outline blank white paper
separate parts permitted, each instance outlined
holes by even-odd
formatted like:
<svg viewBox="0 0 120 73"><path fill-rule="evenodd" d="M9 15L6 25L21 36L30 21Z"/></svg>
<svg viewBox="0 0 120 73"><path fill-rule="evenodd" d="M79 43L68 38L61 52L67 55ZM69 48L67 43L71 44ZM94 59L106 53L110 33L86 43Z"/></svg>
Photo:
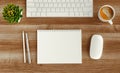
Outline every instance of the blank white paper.
<svg viewBox="0 0 120 73"><path fill-rule="evenodd" d="M70 64L68 63L73 64L81 64L82 62L82 36L81 32L82 34L81 30L37 30L37 64Z"/></svg>

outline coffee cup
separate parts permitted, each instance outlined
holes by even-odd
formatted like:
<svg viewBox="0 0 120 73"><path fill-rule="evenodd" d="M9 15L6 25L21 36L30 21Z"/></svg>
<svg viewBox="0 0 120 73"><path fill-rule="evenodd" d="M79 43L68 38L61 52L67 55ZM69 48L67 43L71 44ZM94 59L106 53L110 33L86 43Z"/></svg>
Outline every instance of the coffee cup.
<svg viewBox="0 0 120 73"><path fill-rule="evenodd" d="M102 6L99 10L98 14L98 18L103 22L107 22L112 25L113 23L112 19L113 20L115 16L115 10L112 6L108 5L106 5Z"/></svg>

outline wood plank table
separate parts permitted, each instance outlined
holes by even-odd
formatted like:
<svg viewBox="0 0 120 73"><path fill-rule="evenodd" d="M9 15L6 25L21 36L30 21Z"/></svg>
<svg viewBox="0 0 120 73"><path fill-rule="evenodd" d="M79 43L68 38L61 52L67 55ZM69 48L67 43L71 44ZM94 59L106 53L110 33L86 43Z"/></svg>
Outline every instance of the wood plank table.
<svg viewBox="0 0 120 73"><path fill-rule="evenodd" d="M120 24L120 0L94 0L94 17L92 18L27 18L26 15L26 0L0 0L0 73L120 73ZM37 61L36 63L37 58L36 55L37 51L37 47L36 32L38 29L82 29L82 47L83 63L79 65L80 64L69 64L65 65L65 64L60 65L56 64L44 65L37 65ZM10 24L3 19L2 14L2 10L5 5L9 3L13 3L17 4L24 9L23 13L23 17L20 23L16 24ZM104 49L102 57L100 60L94 60L90 59L89 52L90 43L90 39L93 34L100 34L103 36L104 40ZM101 6L106 4L109 4L113 6L115 8L116 12L116 16L114 20L113 19L114 24L115 25L111 26L107 23L104 23L98 20L97 15L98 10L100 7ZM23 30L28 33L30 42L30 48L32 59L32 64L24 64L23 61L22 39L22 35L21 33Z"/></svg>

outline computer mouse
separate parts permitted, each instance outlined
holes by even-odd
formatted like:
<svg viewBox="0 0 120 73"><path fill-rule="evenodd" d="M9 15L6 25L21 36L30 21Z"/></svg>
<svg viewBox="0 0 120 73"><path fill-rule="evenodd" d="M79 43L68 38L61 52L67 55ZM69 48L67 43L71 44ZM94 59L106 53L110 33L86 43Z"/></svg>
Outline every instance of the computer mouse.
<svg viewBox="0 0 120 73"><path fill-rule="evenodd" d="M90 48L90 57L93 59L100 59L102 55L103 49L103 37L100 35L93 35L91 39Z"/></svg>

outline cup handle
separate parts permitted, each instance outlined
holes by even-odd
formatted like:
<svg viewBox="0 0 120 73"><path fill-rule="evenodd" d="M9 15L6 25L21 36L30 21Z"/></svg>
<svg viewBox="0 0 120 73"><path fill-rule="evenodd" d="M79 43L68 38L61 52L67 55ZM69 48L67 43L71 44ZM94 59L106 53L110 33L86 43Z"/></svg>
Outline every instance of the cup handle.
<svg viewBox="0 0 120 73"><path fill-rule="evenodd" d="M109 20L108 23L112 25L113 25L113 24L112 20Z"/></svg>

